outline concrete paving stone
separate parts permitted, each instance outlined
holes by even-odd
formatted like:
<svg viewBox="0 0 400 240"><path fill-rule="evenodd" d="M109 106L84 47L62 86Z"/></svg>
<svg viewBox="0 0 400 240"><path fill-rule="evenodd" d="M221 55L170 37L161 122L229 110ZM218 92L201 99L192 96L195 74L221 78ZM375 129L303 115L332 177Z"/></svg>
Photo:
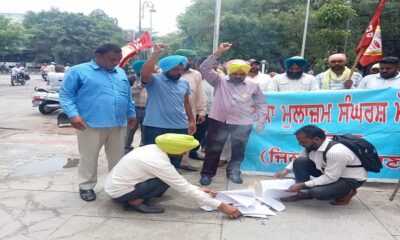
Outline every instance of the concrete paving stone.
<svg viewBox="0 0 400 240"><path fill-rule="evenodd" d="M238 221L224 220L223 226L222 239L232 240L241 239L246 235L246 240L270 238L276 240L284 240L288 239L305 240L314 239L335 240L339 239L344 240L363 240L367 239L382 240L393 239L392 235L382 227L379 221L367 210L363 204L357 204L356 208L330 206L328 205L324 208L311 206L303 203L310 202L319 202L316 200L310 200L308 201L300 201L287 206L286 210L277 214L277 216L272 216L264 222L258 220L255 225L251 220ZM236 234L239 227L241 230L240 235Z"/></svg>
<svg viewBox="0 0 400 240"><path fill-rule="evenodd" d="M123 240L129 239L152 240L174 240L178 239L183 240L215 240L220 239L220 225L209 224L189 223L175 221L145 220L141 220L118 218L96 217L75 216L49 237L48 240L57 239L57 240L66 239L94 239Z"/></svg>
<svg viewBox="0 0 400 240"><path fill-rule="evenodd" d="M47 239L55 230L63 225L73 215L68 215L56 216L53 214L49 214L47 210L43 211L38 210L36 211L32 211L28 210L13 219L8 220L7 224L2 224L3 228L0 229L0 238L3 239L39 239L37 240Z"/></svg>
<svg viewBox="0 0 400 240"><path fill-rule="evenodd" d="M7 237L7 240L30 240L34 239L34 238L22 235L14 235L16 236Z"/></svg>
<svg viewBox="0 0 400 240"><path fill-rule="evenodd" d="M8 221L7 223L3 224L0 228L0 239L5 239L8 237L15 235L15 233L19 231L24 227L22 223L18 221Z"/></svg>
<svg viewBox="0 0 400 240"><path fill-rule="evenodd" d="M360 191L357 195L361 200L367 207L370 212L379 220L382 226L386 229L393 235L400 235L400 194L396 195L393 201L389 201L389 198L392 192L373 192L374 196L371 198L371 192L367 191Z"/></svg>
<svg viewBox="0 0 400 240"><path fill-rule="evenodd" d="M12 190L14 191L3 192L0 196L0 209L6 212L18 211L22 210L27 211L42 210L46 210L55 211L58 215L65 214L74 214L78 212L83 208L87 207L90 203L81 200L78 194L74 192L60 192L40 191Z"/></svg>
<svg viewBox="0 0 400 240"><path fill-rule="evenodd" d="M199 205L193 200L187 197L183 197L177 192L171 189L169 189L163 196L161 199L151 199L151 204L164 208L165 212L162 214L142 214L137 212L127 211L123 210L122 205L112 200L104 191L97 195L97 199L86 207L80 211L80 215L87 216L110 217L120 217L127 218L148 220L171 221L201 223L220 224L222 213L216 212L206 212L200 209Z"/></svg>

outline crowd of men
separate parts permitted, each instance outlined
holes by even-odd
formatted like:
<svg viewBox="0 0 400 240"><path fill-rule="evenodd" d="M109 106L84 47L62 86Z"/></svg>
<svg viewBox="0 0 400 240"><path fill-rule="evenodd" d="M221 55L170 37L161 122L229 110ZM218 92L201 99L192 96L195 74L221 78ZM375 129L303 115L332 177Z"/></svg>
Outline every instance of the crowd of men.
<svg viewBox="0 0 400 240"><path fill-rule="evenodd" d="M241 215L236 208L215 200L215 191L207 188L200 188L188 183L178 172L182 170L197 171L190 163L189 159L202 159L203 164L200 174L200 185L209 186L221 163L221 155L227 155L226 159L230 159L226 167L227 179L238 184L243 183L240 168L249 136L253 128L257 131L263 131L266 106L263 91L307 91L353 89L400 88L399 59L395 57L385 57L379 63L379 72L363 78L359 73L354 73L346 66L347 60L345 54L335 54L329 57L329 69L315 77L305 72L308 62L302 57L291 57L284 61L285 72L271 76L260 72L260 62L254 59L248 61L236 59L225 62L223 71L219 67L219 58L232 47L231 43L222 43L216 51L196 65L194 61L195 51L182 48L173 55L159 59L167 47L162 44L155 44L152 52L146 61L135 61L131 64L136 75L128 77L118 65L122 57L121 48L112 44L103 44L96 49L92 61L72 67L65 76L60 91L60 102L72 125L77 131L78 145L80 154L79 177L80 197L87 202L97 199L94 190L97 181L97 171L99 152L104 145L109 172L104 190L109 196L122 204L124 209L146 213L163 213L164 209L150 205L147 200L154 197L161 197L170 185L182 194L193 198L200 204L218 208L233 219ZM366 171L362 169L345 169L349 163L360 163L359 158L343 145L338 144L328 150L327 161L322 161L322 154L329 142L322 130L312 125L303 127L296 132L296 137L305 150L303 154L284 170L274 176L279 179L294 171L297 183L288 190L299 193L294 197L282 200L289 201L311 198L333 200L333 204L346 205L366 179ZM140 126L141 132L140 147L134 148L132 144L135 133ZM255 125L252 115L252 105L258 117ZM310 181L310 176L316 177Z"/></svg>

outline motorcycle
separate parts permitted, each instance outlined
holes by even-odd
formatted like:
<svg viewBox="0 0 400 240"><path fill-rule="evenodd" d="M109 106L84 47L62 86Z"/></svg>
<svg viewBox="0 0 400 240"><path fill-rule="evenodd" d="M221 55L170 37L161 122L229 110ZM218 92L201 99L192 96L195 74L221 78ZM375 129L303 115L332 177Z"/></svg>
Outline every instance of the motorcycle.
<svg viewBox="0 0 400 240"><path fill-rule="evenodd" d="M46 71L41 71L41 76L43 80L47 82L48 80L48 72Z"/></svg>
<svg viewBox="0 0 400 240"><path fill-rule="evenodd" d="M49 114L59 109L61 109L61 106L59 100L59 93L55 91L53 91L43 88L38 87L40 88L35 87L34 89L34 93L32 95L32 101L33 107L38 107L40 113L41 113L45 115Z"/></svg>
<svg viewBox="0 0 400 240"><path fill-rule="evenodd" d="M11 76L11 84L12 86L16 86L18 84L25 85L26 81L25 73L21 72L17 73L15 73L14 75L14 72Z"/></svg>

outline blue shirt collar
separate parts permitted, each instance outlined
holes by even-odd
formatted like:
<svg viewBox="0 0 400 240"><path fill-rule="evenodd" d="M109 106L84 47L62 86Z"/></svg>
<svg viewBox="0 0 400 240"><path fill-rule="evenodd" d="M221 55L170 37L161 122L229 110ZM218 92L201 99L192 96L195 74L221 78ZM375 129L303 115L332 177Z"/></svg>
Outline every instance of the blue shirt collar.
<svg viewBox="0 0 400 240"><path fill-rule="evenodd" d="M94 59L92 59L89 64L90 64L91 67L95 70L103 69L107 72L113 73L118 71L116 69L115 67L111 70L107 70L103 68L96 63Z"/></svg>

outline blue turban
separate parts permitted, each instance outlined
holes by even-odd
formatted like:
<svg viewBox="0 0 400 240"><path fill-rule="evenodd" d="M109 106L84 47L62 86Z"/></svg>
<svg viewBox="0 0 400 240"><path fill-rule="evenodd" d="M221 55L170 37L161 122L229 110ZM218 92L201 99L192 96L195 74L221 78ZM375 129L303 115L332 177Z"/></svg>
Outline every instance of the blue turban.
<svg viewBox="0 0 400 240"><path fill-rule="evenodd" d="M183 66L186 66L187 62L187 58L185 56L177 55L173 55L166 57L159 60L158 64L160 68L161 68L163 72L167 72L173 68L179 65L179 64L183 64Z"/></svg>
<svg viewBox="0 0 400 240"><path fill-rule="evenodd" d="M132 63L132 67L135 72L135 73L140 74L142 68L145 62L144 60L137 60Z"/></svg>
<svg viewBox="0 0 400 240"><path fill-rule="evenodd" d="M307 66L308 62L303 58L298 56L294 56L294 57L289 58L284 61L284 65L286 69L290 68L293 64L295 64L299 66L299 67L303 69Z"/></svg>

